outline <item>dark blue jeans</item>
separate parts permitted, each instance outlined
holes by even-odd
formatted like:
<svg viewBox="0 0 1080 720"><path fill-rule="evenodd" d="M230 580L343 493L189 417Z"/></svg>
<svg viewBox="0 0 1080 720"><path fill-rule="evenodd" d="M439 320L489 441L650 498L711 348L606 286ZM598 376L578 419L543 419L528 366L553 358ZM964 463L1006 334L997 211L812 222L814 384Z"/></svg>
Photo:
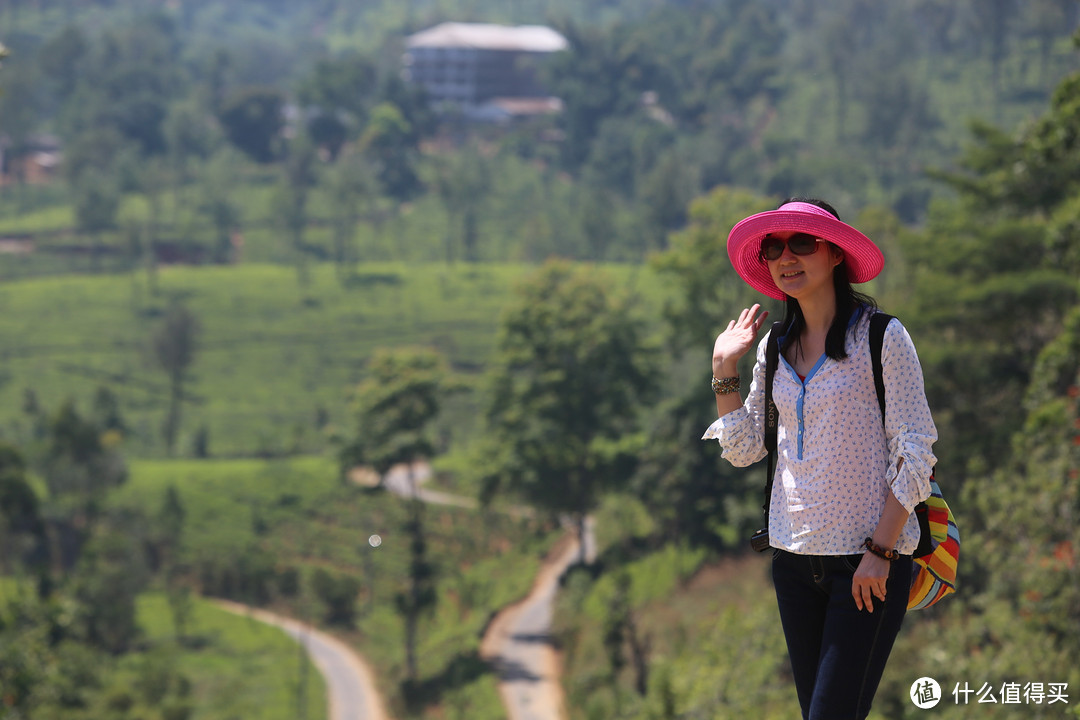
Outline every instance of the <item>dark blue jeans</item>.
<svg viewBox="0 0 1080 720"><path fill-rule="evenodd" d="M798 696L804 720L861 720L867 716L890 652L905 615L912 568L910 555L892 561L884 603L874 598L874 613L857 609L851 593L853 575L862 555L822 556L798 555L777 549L773 559L773 580Z"/></svg>

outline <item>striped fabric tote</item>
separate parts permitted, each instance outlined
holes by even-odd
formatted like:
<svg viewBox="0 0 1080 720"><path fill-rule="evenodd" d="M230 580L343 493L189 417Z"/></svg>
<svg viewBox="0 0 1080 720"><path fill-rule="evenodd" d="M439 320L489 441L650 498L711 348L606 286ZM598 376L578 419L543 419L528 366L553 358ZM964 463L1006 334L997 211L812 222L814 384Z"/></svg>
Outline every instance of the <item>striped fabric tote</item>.
<svg viewBox="0 0 1080 720"><path fill-rule="evenodd" d="M932 475L930 480L931 486L931 496L916 507L921 533L920 544L913 556L914 570L907 609L921 609L929 607L955 590L960 538L953 514L942 495L940 488Z"/></svg>
<svg viewBox="0 0 1080 720"><path fill-rule="evenodd" d="M921 532L919 545L913 554L913 574L908 603L908 610L928 608L955 590L960 543L959 532L952 512L942 495L940 488L932 472L930 479L931 495L927 500L917 505L915 509ZM885 329L893 316L877 312L871 319L870 330L870 343L875 383L883 419L885 410L884 385L882 376L881 351Z"/></svg>

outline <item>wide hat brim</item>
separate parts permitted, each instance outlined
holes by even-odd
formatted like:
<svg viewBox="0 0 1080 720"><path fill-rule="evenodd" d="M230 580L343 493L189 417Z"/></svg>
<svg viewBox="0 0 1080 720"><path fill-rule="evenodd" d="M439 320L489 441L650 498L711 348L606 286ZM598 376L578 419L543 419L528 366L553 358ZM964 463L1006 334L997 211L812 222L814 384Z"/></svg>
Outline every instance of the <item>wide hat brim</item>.
<svg viewBox="0 0 1080 720"><path fill-rule="evenodd" d="M837 219L826 210L810 203L790 202L776 210L759 213L744 219L734 226L728 236L727 247L729 258L736 271L748 284L769 297L784 300L787 296L775 284L768 268L759 258L761 241L767 234L781 232L803 232L830 242L843 250L849 281L853 283L867 282L877 276L884 267L884 257L877 245L861 232Z"/></svg>

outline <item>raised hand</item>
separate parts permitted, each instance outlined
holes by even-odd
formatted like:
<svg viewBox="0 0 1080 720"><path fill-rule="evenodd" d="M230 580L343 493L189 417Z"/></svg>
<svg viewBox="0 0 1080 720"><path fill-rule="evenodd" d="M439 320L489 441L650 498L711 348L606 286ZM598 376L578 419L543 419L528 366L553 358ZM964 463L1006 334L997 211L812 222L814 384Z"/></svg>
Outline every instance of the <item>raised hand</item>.
<svg viewBox="0 0 1080 720"><path fill-rule="evenodd" d="M743 309L738 318L729 322L726 329L717 337L714 344L712 360L713 374L717 377L730 377L738 374L737 369L738 360L755 344L758 333L768 315L768 311L760 312L760 305L756 304L747 309Z"/></svg>

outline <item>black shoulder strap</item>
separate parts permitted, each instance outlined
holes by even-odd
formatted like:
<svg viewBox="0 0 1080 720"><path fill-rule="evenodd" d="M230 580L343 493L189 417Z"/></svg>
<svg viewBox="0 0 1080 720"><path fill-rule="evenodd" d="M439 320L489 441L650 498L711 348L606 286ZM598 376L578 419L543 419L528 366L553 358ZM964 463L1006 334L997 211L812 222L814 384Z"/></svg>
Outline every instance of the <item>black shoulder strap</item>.
<svg viewBox="0 0 1080 720"><path fill-rule="evenodd" d="M888 325L895 317L878 311L871 316L869 332L869 340L875 385L883 421L885 416L885 394L881 356L885 331Z"/></svg>
<svg viewBox="0 0 1080 720"><path fill-rule="evenodd" d="M894 317L887 314L878 312L871 317L869 339L875 384L882 416L884 422L886 405L882 364L881 357L884 334L888 325ZM918 521L920 530L920 539L918 545L912 555L917 558L923 557L933 552L934 547L928 520L926 501L924 501L917 504L914 511ZM931 480L935 479L932 472Z"/></svg>
<svg viewBox="0 0 1080 720"><path fill-rule="evenodd" d="M776 464L777 444L777 411L772 398L773 378L779 363L779 336L781 331L782 321L777 321L772 326L766 346L766 365L764 387L764 399L765 419L764 442L768 455L766 484L765 484L763 509L767 518Z"/></svg>

